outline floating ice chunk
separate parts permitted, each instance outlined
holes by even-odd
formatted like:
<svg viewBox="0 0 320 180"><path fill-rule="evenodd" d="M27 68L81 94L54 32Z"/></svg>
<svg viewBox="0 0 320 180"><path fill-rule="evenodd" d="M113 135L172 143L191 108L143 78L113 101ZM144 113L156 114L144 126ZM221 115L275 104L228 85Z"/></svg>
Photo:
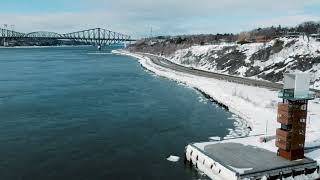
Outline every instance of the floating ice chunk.
<svg viewBox="0 0 320 180"><path fill-rule="evenodd" d="M215 136L213 137L209 137L210 140L217 141L221 141L221 137Z"/></svg>
<svg viewBox="0 0 320 180"><path fill-rule="evenodd" d="M180 158L181 157L171 155L166 159L169 161L174 162L178 162Z"/></svg>

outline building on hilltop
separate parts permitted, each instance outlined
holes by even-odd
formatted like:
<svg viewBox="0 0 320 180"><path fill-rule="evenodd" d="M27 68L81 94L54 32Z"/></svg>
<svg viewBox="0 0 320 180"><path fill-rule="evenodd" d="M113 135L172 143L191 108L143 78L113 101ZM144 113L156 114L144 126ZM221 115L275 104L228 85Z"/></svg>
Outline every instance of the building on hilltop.
<svg viewBox="0 0 320 180"><path fill-rule="evenodd" d="M275 38L273 38L269 36L256 36L255 38L255 42L260 43L266 43L271 41Z"/></svg>
<svg viewBox="0 0 320 180"><path fill-rule="evenodd" d="M285 37L290 38L297 38L302 35L302 33L296 32L287 32L285 35Z"/></svg>
<svg viewBox="0 0 320 180"><path fill-rule="evenodd" d="M318 41L320 41L320 33L316 33L318 34L311 34L310 36Z"/></svg>

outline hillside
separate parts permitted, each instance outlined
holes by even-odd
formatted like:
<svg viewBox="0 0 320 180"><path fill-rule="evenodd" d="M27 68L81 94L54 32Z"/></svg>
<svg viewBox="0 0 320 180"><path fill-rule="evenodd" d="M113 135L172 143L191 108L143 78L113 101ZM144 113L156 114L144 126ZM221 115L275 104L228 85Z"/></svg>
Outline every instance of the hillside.
<svg viewBox="0 0 320 180"><path fill-rule="evenodd" d="M201 35L188 35L169 37L171 36L160 36L152 38L144 39L138 41L134 44L128 46L128 50L135 52L136 51L143 52L147 52L155 54L160 54L169 55L173 53L178 50L188 48L196 44L202 45L211 44L217 44L221 42L221 41L228 42L234 42L238 39L238 35L230 34L217 34L215 35L211 34L203 35L205 34Z"/></svg>
<svg viewBox="0 0 320 180"><path fill-rule="evenodd" d="M163 49L157 49L150 47L143 49L135 49L132 51L139 51L148 52L156 54L160 54L179 64L203 70L222 73L239 76L266 80L274 82L278 82L282 80L282 76L284 72L297 71L309 72L313 74L314 87L320 89L320 43L314 39L301 36L298 38L281 38L275 39L267 43L253 43L241 45L233 43L225 43L217 45L197 45L179 49L175 48L174 52L166 51L167 47L164 45Z"/></svg>

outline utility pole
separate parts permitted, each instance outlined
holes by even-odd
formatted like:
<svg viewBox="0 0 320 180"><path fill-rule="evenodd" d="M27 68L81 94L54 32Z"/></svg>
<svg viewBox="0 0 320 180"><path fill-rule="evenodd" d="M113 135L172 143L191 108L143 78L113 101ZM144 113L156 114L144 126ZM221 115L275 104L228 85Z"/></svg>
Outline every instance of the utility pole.
<svg viewBox="0 0 320 180"><path fill-rule="evenodd" d="M266 131L265 133L267 136L268 132L268 120L267 118L266 127Z"/></svg>
<svg viewBox="0 0 320 180"><path fill-rule="evenodd" d="M153 36L153 29L151 25L150 34L150 40Z"/></svg>

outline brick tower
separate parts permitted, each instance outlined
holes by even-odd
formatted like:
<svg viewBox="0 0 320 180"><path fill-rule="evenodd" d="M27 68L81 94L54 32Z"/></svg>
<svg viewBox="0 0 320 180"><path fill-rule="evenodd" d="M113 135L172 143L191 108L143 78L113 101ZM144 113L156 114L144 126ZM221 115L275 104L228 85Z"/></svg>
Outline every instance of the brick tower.
<svg viewBox="0 0 320 180"><path fill-rule="evenodd" d="M306 128L307 110L308 100L314 99L314 95L309 92L310 75L305 73L301 73L297 74L284 74L284 86L283 90L279 92L279 98L283 98L282 103L278 103L278 114L277 121L281 124L281 128L278 128L276 132L276 145L279 149L278 150L278 155L286 159L291 160L304 159L304 152L305 138Z"/></svg>

